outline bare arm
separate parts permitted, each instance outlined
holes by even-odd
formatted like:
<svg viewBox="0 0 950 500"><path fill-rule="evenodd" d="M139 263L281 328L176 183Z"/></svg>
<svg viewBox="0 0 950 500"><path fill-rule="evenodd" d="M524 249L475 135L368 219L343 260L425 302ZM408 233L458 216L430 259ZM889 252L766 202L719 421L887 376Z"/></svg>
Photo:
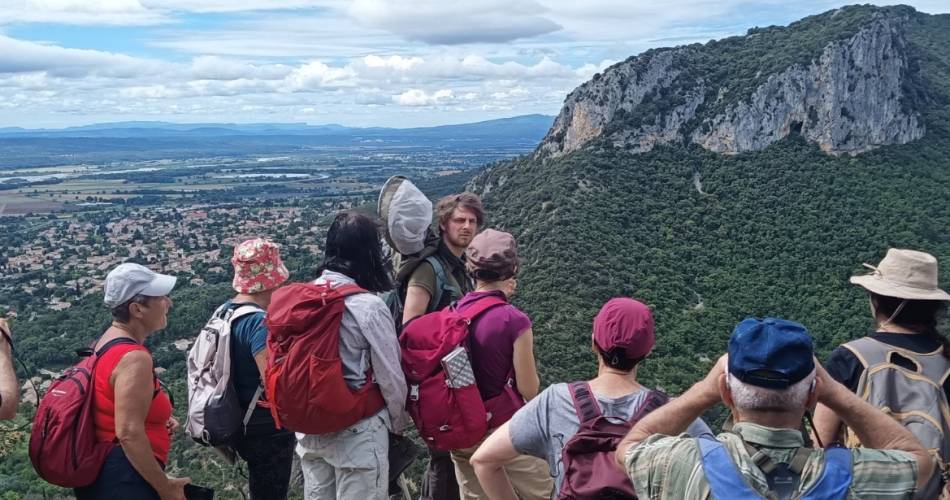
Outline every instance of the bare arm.
<svg viewBox="0 0 950 500"><path fill-rule="evenodd" d="M817 404L813 418L816 432L822 443L826 444L841 442L842 436L840 436L840 428L842 421L836 413L823 404Z"/></svg>
<svg viewBox="0 0 950 500"><path fill-rule="evenodd" d="M536 363L533 351L533 334L530 328L518 337L513 346L513 364L518 391L526 400L530 400L537 396L540 386L540 380L537 371Z"/></svg>
<svg viewBox="0 0 950 500"><path fill-rule="evenodd" d="M12 346L1 333L0 336L0 420L11 419L15 416L19 399L19 385L17 380L12 352ZM7 334L12 342L12 333L5 319L0 318L0 330Z"/></svg>
<svg viewBox="0 0 950 500"><path fill-rule="evenodd" d="M407 287L406 299L404 303L402 323L405 324L410 320L426 313L431 295L424 287L411 285Z"/></svg>
<svg viewBox="0 0 950 500"><path fill-rule="evenodd" d="M184 500L183 486L191 480L170 477L165 475L154 455L145 431L145 423L153 394L152 361L148 353L138 350L125 354L116 367L112 375L115 398L115 427L118 440L126 456L133 467L158 493L162 499Z"/></svg>
<svg viewBox="0 0 950 500"><path fill-rule="evenodd" d="M257 367L259 371L260 375L262 381L266 379L266 375L267 353L266 347L254 355L254 360Z"/></svg>
<svg viewBox="0 0 950 500"><path fill-rule="evenodd" d="M857 436L865 447L876 449L886 449L903 451L912 455L917 463L917 485L919 489L928 482L933 472L933 462L931 456L912 433L888 415L861 399L831 377L820 364L816 362L819 396L819 401L840 418Z"/></svg>
<svg viewBox="0 0 950 500"><path fill-rule="evenodd" d="M519 453L515 449L509 435L509 425L507 422L492 433L479 447L470 459L470 463L473 467L479 482L487 495L492 500L518 500L516 495L504 468L505 464L511 460L518 457Z"/></svg>
<svg viewBox="0 0 950 500"><path fill-rule="evenodd" d="M719 388L719 381L725 372L726 358L724 354L703 380L696 383L684 394L648 414L638 422L634 426L617 446L615 457L616 462L621 469L625 469L624 461L628 450L654 434L674 436L686 431L690 424L700 417L704 411L719 403L721 399Z"/></svg>

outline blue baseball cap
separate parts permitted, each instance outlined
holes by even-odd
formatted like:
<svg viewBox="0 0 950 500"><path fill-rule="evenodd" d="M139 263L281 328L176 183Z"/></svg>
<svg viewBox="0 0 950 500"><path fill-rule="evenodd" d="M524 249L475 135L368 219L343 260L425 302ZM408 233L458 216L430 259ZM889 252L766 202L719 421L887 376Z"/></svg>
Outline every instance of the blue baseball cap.
<svg viewBox="0 0 950 500"><path fill-rule="evenodd" d="M772 389L784 389L802 380L814 370L813 345L810 334L804 326L792 321L770 317L762 319L751 317L745 319L736 326L730 338L728 346L728 369L731 374L746 384Z"/></svg>

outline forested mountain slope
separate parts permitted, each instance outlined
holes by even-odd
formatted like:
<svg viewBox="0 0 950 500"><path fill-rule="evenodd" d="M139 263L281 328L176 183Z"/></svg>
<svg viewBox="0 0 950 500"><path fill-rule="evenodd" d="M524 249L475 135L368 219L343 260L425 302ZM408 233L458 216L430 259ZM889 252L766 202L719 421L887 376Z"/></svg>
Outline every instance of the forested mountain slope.
<svg viewBox="0 0 950 500"><path fill-rule="evenodd" d="M596 368L589 352L591 319L603 301L620 294L640 298L655 308L658 345L640 372L646 381L676 392L691 384L723 350L732 326L746 315L776 315L800 321L812 330L822 352L871 328L865 295L846 281L851 274L864 272L861 262L877 262L889 246L917 248L936 254L941 263L941 284L950 286L950 16L930 16L906 7L879 8L860 5L809 17L786 28L751 29L748 35L700 45L654 50L609 68L570 94L555 124L534 155L487 169L470 187L485 195L493 224L518 234L524 261L517 300L534 318L539 360L546 383L587 376Z"/></svg>

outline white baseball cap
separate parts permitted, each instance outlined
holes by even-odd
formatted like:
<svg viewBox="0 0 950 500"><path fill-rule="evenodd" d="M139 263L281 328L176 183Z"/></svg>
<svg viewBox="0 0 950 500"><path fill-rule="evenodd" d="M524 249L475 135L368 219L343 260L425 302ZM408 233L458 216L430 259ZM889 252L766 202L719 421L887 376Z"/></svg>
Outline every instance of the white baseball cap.
<svg viewBox="0 0 950 500"><path fill-rule="evenodd" d="M142 295L152 297L161 297L169 294L175 286L177 278L173 276L156 273L141 265L133 263L124 263L111 270L105 280L104 302L108 307L113 308L127 302L137 295Z"/></svg>

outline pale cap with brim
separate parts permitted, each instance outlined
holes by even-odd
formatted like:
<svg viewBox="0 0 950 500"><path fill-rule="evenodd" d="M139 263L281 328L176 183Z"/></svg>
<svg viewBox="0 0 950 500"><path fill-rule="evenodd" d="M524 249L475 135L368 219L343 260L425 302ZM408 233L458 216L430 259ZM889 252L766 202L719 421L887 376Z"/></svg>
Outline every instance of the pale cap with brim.
<svg viewBox="0 0 950 500"><path fill-rule="evenodd" d="M873 293L884 296L910 300L923 300L950 301L950 294L938 288L938 266L936 258L932 255L927 253L913 250L891 248L876 267L866 263L863 265L874 271L870 274L850 277L850 282L860 286Z"/></svg>
<svg viewBox="0 0 950 500"><path fill-rule="evenodd" d="M134 263L123 263L112 270L105 279L104 292L104 302L106 306L113 308L127 302L137 295L152 297L159 297L168 295L175 286L176 280L174 276L156 273L142 265Z"/></svg>

